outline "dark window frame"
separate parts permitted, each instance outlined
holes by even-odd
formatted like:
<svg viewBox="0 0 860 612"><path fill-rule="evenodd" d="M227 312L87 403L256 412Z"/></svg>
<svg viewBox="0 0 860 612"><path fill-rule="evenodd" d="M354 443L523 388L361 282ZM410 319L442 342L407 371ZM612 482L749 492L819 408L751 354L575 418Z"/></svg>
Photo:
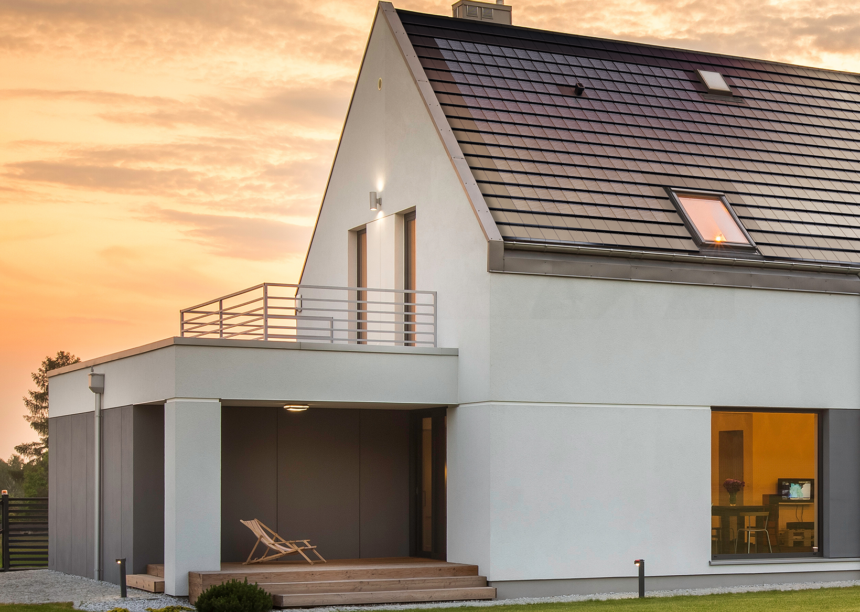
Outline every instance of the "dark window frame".
<svg viewBox="0 0 860 612"><path fill-rule="evenodd" d="M416 281L417 273L416 261L417 257L417 223L416 210L403 214L403 290L418 290ZM414 293L404 293L404 346L415 346L416 332L416 301Z"/></svg>
<svg viewBox="0 0 860 612"><path fill-rule="evenodd" d="M689 233L700 250L723 252L727 254L742 253L746 254L757 253L757 245L729 203L724 193L718 192L693 189L667 187L666 190L671 200ZM739 229L747 240L748 244L725 242L717 242L704 239L696 226L690 218L680 200L683 196L716 198L720 200Z"/></svg>
<svg viewBox="0 0 860 612"><path fill-rule="evenodd" d="M823 420L826 410L806 409L733 407L719 406L721 407L711 407L711 412L758 413L813 414L817 416L816 425L817 450L816 457L816 480L815 503L817 518L815 540L818 545L817 552L728 554L712 554L710 559L717 562L722 561L782 559L826 558L822 539L824 534L823 523L825 519L823 504L824 495L822 493L827 485L823 479L824 474L823 433Z"/></svg>
<svg viewBox="0 0 860 612"><path fill-rule="evenodd" d="M367 282L367 235L366 226L355 231L356 241L356 288L366 288ZM366 302L368 298L366 291L356 291L356 338L358 344L366 344L367 336L367 315L365 311L368 310Z"/></svg>

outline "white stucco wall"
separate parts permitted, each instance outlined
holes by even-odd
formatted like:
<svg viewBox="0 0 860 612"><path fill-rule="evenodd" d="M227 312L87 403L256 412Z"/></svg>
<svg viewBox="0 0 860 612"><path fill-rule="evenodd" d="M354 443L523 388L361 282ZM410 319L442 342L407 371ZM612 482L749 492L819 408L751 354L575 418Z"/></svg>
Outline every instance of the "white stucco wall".
<svg viewBox="0 0 860 612"><path fill-rule="evenodd" d="M159 402L174 398L216 398L223 401L287 401L347 403L369 406L391 404L426 406L453 405L458 404L457 351L441 349L406 349L398 347L341 346L318 343L272 343L213 340L175 339L174 344L92 366L95 371L105 373L105 408ZM49 380L50 418L94 410L94 397L88 388L89 366L53 376Z"/></svg>
<svg viewBox="0 0 860 612"><path fill-rule="evenodd" d="M710 556L710 448L699 441L710 436L710 410L701 408L679 408L496 403L455 408L457 429L463 421L473 421L472 430L479 432L481 457L470 458L485 475L472 497L489 500L489 564L481 567L494 580L525 580L603 577L631 574L632 560L647 556L650 573L658 575L691 573L690 559L699 559L705 567ZM474 538L450 526L449 552L457 558L470 556ZM461 474L460 468L449 467L449 486L452 492L475 486L473 473ZM458 508L458 515L469 508Z"/></svg>
<svg viewBox="0 0 860 612"><path fill-rule="evenodd" d="M320 285L353 286L348 273L349 231L366 226L368 233L368 285L385 288L397 286L395 227L394 214L416 208L417 289L438 291L438 347L465 346L470 353L467 368L460 368L460 398L469 402L488 399L487 376L490 278L486 271L486 240L395 41L381 13L375 23L305 267L302 283ZM384 204L379 212L369 210L368 192L378 191ZM378 79L383 78L383 88L378 90Z"/></svg>
<svg viewBox="0 0 860 612"><path fill-rule="evenodd" d="M491 399L504 401L816 408L860 408L860 298L851 296L669 284L492 274L491 320ZM464 360L470 352L461 349Z"/></svg>
<svg viewBox="0 0 860 612"><path fill-rule="evenodd" d="M164 471L165 496L164 519L164 566L165 594L185 597L189 594L188 573L194 571L219 571L221 564L221 407L219 400L187 399L177 399L166 401L164 417L165 444Z"/></svg>

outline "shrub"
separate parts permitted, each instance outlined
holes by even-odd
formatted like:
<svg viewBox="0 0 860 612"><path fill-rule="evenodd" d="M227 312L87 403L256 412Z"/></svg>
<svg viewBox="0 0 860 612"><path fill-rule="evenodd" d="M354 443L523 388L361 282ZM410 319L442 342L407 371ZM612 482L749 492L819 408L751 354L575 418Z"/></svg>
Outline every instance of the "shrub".
<svg viewBox="0 0 860 612"><path fill-rule="evenodd" d="M272 596L263 589L255 584L248 584L247 577L243 582L233 580L219 585L215 585L203 591L197 600L195 606L198 612L269 612L273 606Z"/></svg>

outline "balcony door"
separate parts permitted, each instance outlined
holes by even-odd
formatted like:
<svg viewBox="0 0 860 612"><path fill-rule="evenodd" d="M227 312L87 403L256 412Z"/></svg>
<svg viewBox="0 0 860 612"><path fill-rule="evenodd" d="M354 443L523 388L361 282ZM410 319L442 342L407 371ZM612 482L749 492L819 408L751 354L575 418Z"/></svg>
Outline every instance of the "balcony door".
<svg viewBox="0 0 860 612"><path fill-rule="evenodd" d="M412 470L411 487L413 492L411 526L412 536L411 555L444 560L446 555L446 409L437 409L412 412Z"/></svg>

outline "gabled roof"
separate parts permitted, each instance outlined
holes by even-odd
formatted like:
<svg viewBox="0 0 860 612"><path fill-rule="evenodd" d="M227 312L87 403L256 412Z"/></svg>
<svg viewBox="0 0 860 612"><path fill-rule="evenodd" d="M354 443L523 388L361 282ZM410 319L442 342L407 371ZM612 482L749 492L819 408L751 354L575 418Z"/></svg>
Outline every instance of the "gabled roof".
<svg viewBox="0 0 860 612"><path fill-rule="evenodd" d="M431 86L463 155L496 227L471 197L488 238L499 233L506 243L532 243L694 254L699 251L665 188L705 190L724 194L765 259L860 264L860 77L848 73L447 18L397 10L397 14ZM730 97L711 95L696 73L697 69L722 73L735 95ZM580 97L572 90L579 82L587 88Z"/></svg>

